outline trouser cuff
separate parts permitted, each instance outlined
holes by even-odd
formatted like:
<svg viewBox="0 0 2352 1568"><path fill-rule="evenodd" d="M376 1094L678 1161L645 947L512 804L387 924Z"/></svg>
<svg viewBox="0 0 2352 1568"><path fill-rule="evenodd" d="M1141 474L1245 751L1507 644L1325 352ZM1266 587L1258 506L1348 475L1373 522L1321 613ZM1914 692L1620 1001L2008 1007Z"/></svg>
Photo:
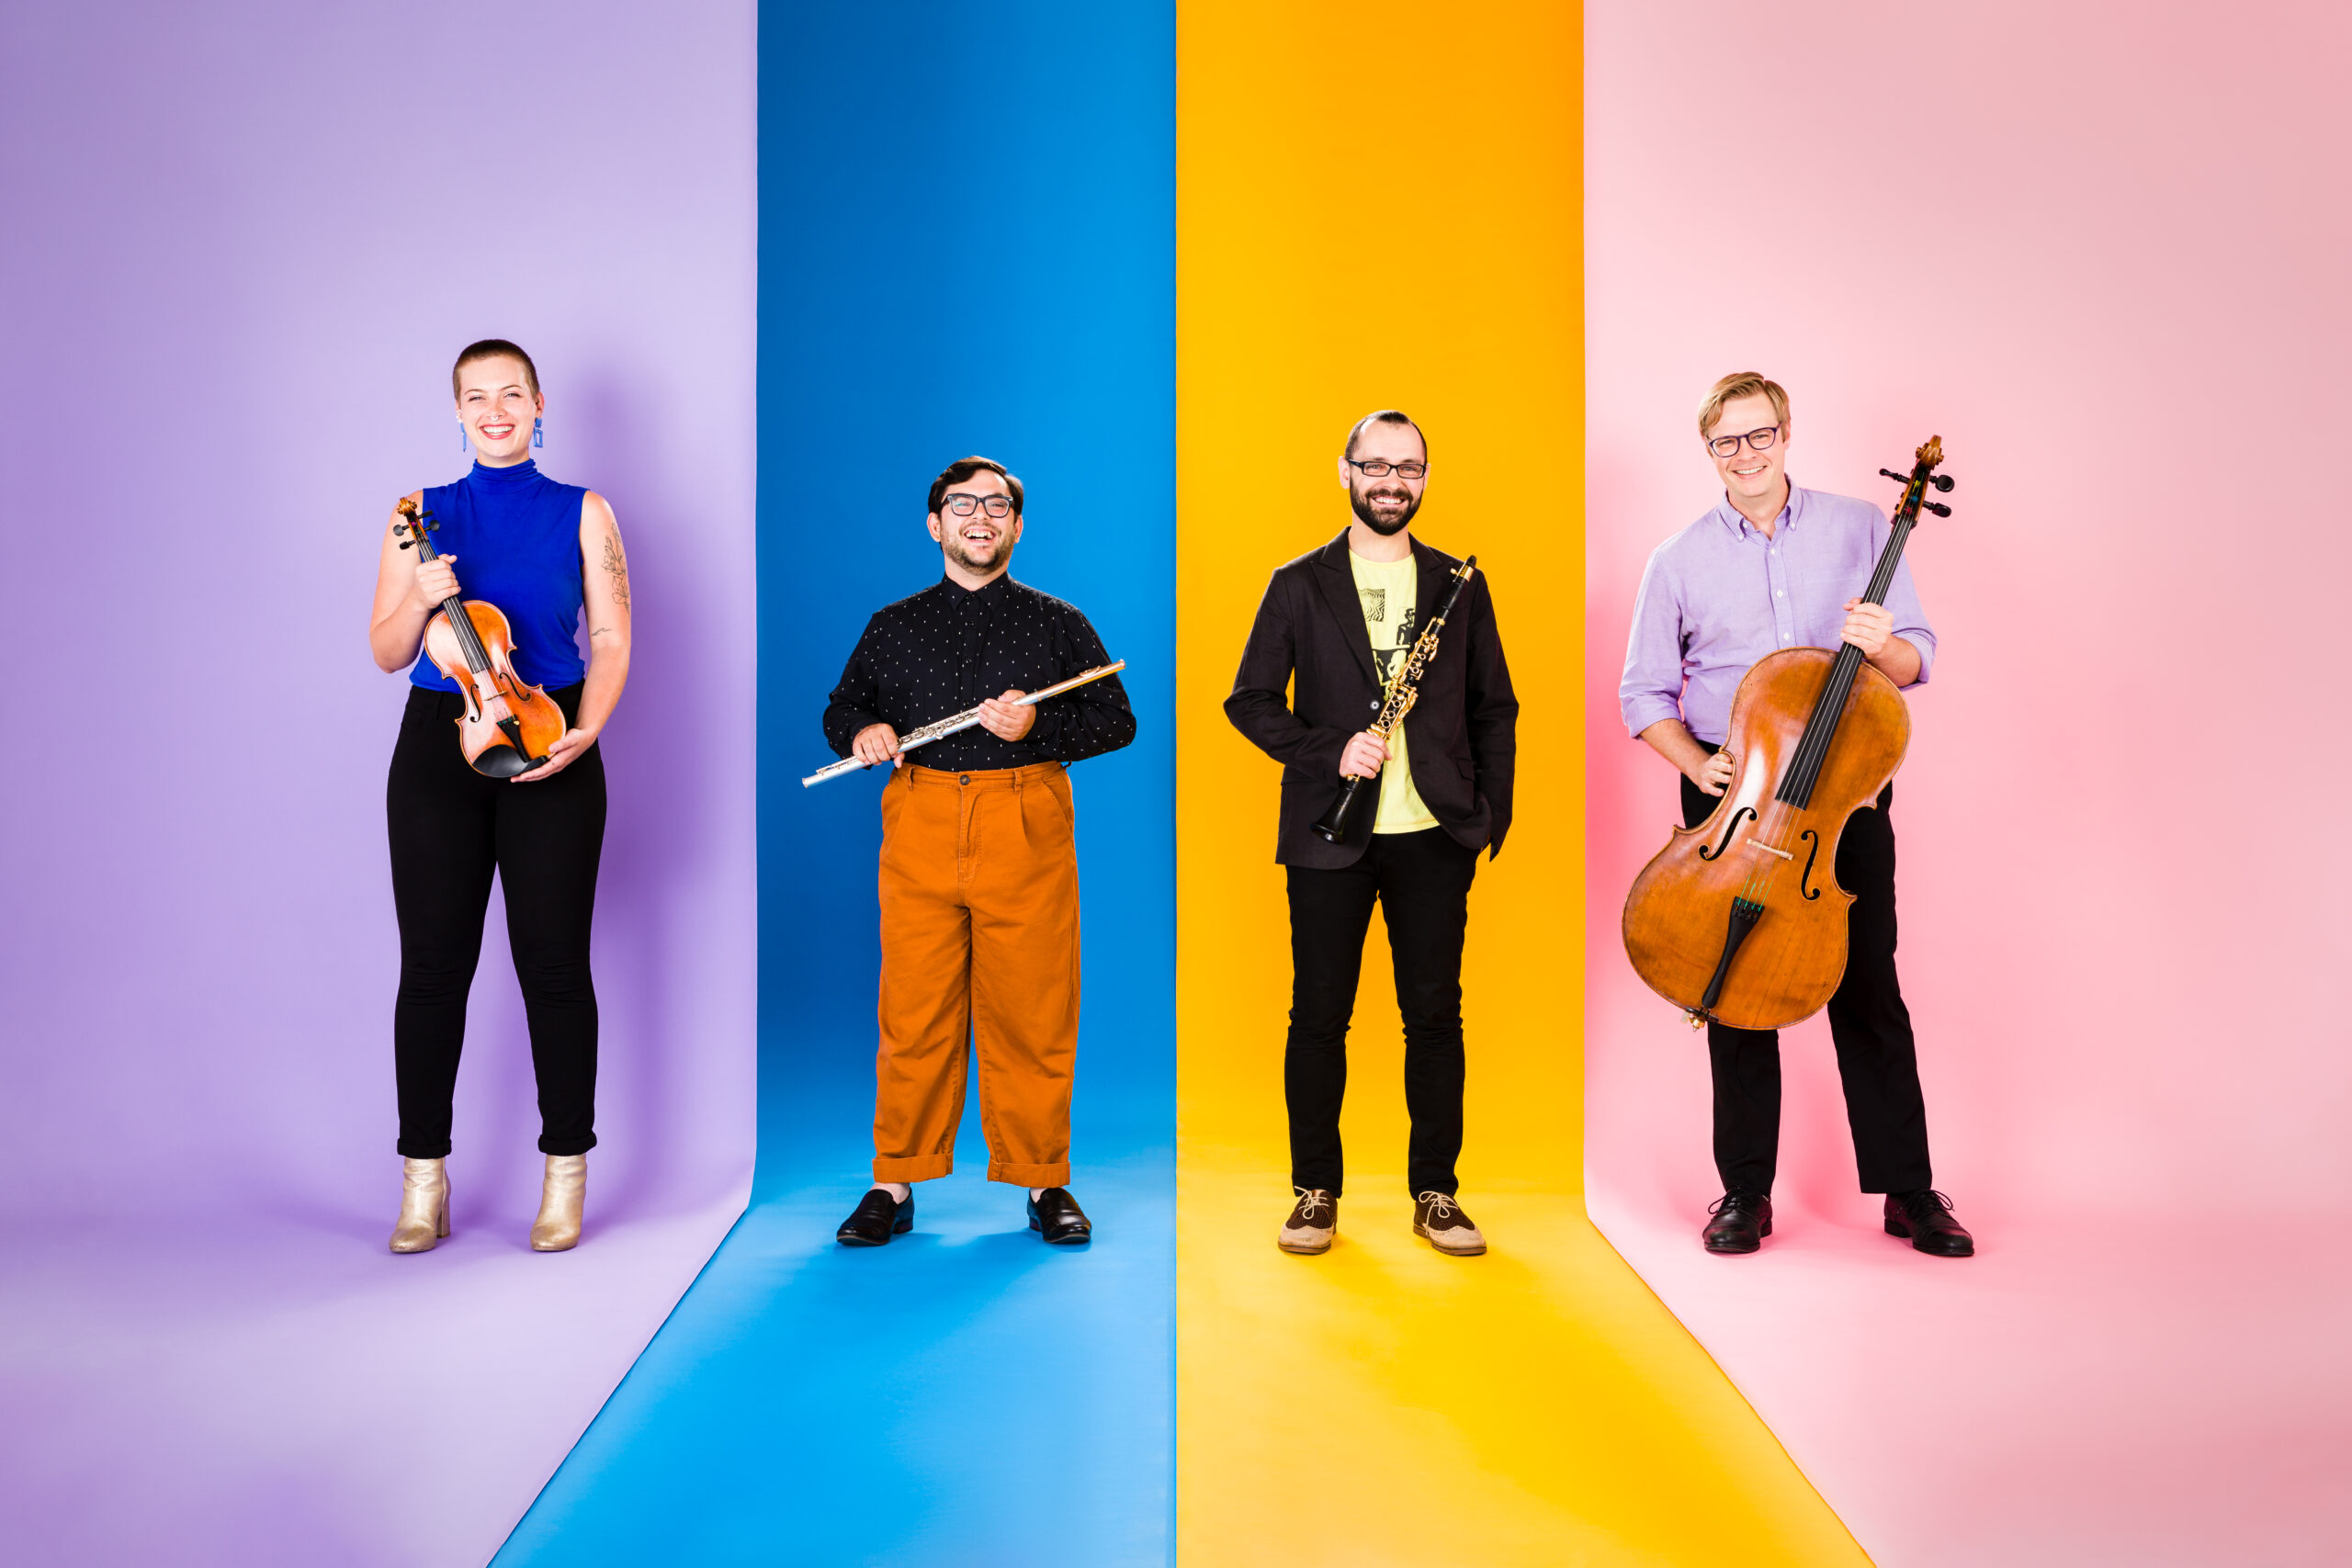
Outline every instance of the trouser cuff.
<svg viewBox="0 0 2352 1568"><path fill-rule="evenodd" d="M597 1145L598 1139L591 1133L583 1136L558 1137L544 1135L539 1139L537 1147L542 1154L552 1156L568 1156L583 1155Z"/></svg>
<svg viewBox="0 0 2352 1568"><path fill-rule="evenodd" d="M953 1153L913 1156L876 1156L872 1164L873 1179L877 1182L910 1183L948 1176L953 1170Z"/></svg>
<svg viewBox="0 0 2352 1568"><path fill-rule="evenodd" d="M396 1142L396 1151L402 1158L422 1159L445 1159L450 1155L452 1146L451 1141L446 1138L434 1143L419 1140L401 1139Z"/></svg>
<svg viewBox="0 0 2352 1568"><path fill-rule="evenodd" d="M1029 1188L1066 1187L1069 1179L1070 1168L1069 1162L1025 1164L992 1160L986 1174L989 1180Z"/></svg>

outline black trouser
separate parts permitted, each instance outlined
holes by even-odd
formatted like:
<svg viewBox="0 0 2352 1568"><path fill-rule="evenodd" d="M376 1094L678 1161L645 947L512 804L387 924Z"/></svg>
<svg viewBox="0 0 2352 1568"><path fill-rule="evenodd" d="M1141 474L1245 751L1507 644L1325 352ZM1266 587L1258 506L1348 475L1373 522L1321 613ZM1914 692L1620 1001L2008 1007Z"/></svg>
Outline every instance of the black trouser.
<svg viewBox="0 0 2352 1568"><path fill-rule="evenodd" d="M1906 1191L1933 1185L1910 1015L1902 998L1894 960L1897 936L1890 784L1872 808L1857 810L1846 824L1835 862L1837 881L1856 898L1849 910L1847 971L1826 1007L1855 1147L1860 1190L1872 1193ZM1708 1035L1713 1090L1713 1153L1724 1190L1770 1193L1775 1178L1781 1098L1781 1076L1777 1031L1742 1031L1710 1022ZM1707 795L1685 777L1681 785L1686 827L1696 827L1713 812L1721 797Z"/></svg>
<svg viewBox="0 0 2352 1568"><path fill-rule="evenodd" d="M1359 980L1363 944L1375 899L1387 927L1405 1042L1405 1084L1409 1115L1408 1186L1412 1193L1457 1191L1454 1166L1462 1142L1462 1102L1465 1071L1460 979L1468 895L1477 865L1477 852L1462 846L1441 828L1406 834L1374 834L1362 858L1346 869L1287 868L1295 978L1284 1066L1295 1187L1341 1191L1343 1170L1340 1122L1346 1080L1345 1043Z"/></svg>
<svg viewBox="0 0 2352 1568"><path fill-rule="evenodd" d="M390 765L387 792L391 872L401 947L401 973L393 1016L400 1122L398 1152L410 1158L439 1158L449 1154L454 1089L463 1042L466 1010L494 871L503 888L511 949L526 1004L543 1129L538 1148L548 1155L575 1155L592 1148L598 1015L590 967L590 928L606 808L605 780L596 745L545 783L516 783L485 778L464 761L454 721L464 706L459 694L413 689ZM582 686L577 684L548 693L575 722Z"/></svg>

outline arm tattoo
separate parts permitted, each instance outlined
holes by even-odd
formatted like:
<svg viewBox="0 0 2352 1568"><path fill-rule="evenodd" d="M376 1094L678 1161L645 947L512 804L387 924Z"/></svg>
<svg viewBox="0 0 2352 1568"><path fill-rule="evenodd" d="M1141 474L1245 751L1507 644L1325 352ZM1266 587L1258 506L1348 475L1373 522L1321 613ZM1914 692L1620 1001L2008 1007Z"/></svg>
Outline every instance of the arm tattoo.
<svg viewBox="0 0 2352 1568"><path fill-rule="evenodd" d="M613 590L618 605L625 610L630 608L630 598L627 569L617 535L608 532L605 538L603 551L603 568L613 580Z"/></svg>

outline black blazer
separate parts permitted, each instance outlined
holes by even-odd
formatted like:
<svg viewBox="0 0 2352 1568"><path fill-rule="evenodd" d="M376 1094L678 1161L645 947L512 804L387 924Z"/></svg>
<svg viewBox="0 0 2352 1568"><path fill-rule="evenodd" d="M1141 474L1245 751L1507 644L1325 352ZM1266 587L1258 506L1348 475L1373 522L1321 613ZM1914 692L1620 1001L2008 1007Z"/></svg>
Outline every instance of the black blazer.
<svg viewBox="0 0 2352 1568"><path fill-rule="evenodd" d="M1354 863L1368 845L1377 801L1360 795L1341 842L1329 844L1310 830L1340 794L1339 762L1348 740L1376 718L1383 692L1342 533L1329 544L1276 570L1263 598L1225 711L1240 732L1284 766L1276 860L1282 864L1336 869ZM1458 842L1498 854L1510 822L1518 711L1484 570L1467 584L1442 632L1438 656L1427 669L1405 728L1414 785L1429 810ZM1416 540L1417 604L1432 611L1457 560Z"/></svg>

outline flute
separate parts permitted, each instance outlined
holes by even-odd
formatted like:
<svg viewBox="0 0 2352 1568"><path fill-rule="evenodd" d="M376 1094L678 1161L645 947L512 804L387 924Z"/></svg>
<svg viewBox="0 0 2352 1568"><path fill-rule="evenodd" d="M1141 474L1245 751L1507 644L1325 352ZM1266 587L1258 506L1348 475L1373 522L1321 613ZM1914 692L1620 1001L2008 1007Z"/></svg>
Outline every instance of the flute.
<svg viewBox="0 0 2352 1568"><path fill-rule="evenodd" d="M980 708L977 706L917 728L899 738L899 751L901 755L927 743L980 725ZM1077 687L1118 673L1127 666L1124 660L1083 671L1078 675L1015 699L1013 705L1031 705ZM804 788L872 766L851 757L829 765L802 779Z"/></svg>

